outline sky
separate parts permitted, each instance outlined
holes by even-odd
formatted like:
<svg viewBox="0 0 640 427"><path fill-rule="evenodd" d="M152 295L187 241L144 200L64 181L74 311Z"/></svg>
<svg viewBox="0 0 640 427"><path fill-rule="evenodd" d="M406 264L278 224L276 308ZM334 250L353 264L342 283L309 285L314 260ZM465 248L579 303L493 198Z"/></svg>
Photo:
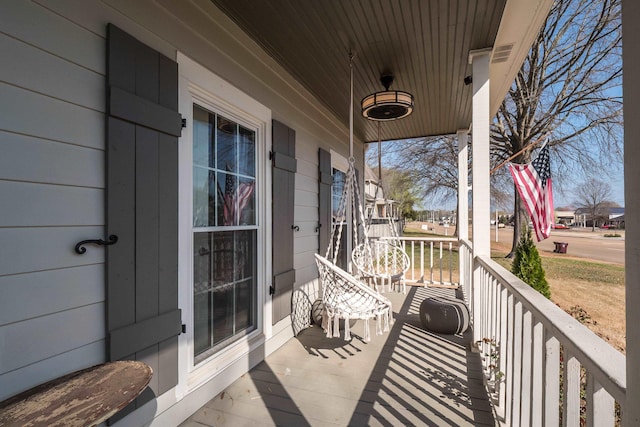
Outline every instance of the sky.
<svg viewBox="0 0 640 427"><path fill-rule="evenodd" d="M571 182L557 179L553 180L554 195L554 204L555 208L567 207L571 206L576 207L577 198L573 191L579 181L579 177L575 182ZM611 200L621 206L625 207L624 192L624 173L623 162L621 159L618 165L611 165L611 178L604 176L598 178L610 184L611 188ZM439 209L448 210L452 210L456 208L456 199L445 202L439 202L424 200L419 206L415 206L414 209L419 210L435 210ZM384 141L382 144L382 163L383 167L390 167L390 159L388 153L385 157ZM377 148L376 144L371 144L371 149L377 153ZM377 163L375 154L373 156L374 160L368 163ZM498 206L497 209L502 210L507 207L502 206ZM552 153L551 161L553 166L553 155ZM492 210L497 207L492 205ZM508 206L512 209L510 202Z"/></svg>

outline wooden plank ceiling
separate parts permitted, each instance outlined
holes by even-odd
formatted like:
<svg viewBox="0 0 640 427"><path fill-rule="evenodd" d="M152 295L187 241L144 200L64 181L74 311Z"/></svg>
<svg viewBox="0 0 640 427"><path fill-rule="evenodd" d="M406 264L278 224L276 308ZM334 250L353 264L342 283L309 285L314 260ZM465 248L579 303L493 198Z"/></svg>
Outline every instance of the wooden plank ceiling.
<svg viewBox="0 0 640 427"><path fill-rule="evenodd" d="M472 86L464 86L464 77L471 74L468 56L471 50L492 47L495 42L506 0L211 0L342 121L348 124L349 90L349 49L356 54L354 65L354 134L365 141L377 141L377 125L360 115L360 100L367 95L384 89L379 79L382 73L389 72L396 76L391 88L411 92L415 98L415 108L412 115L404 119L383 123L381 127L382 139L387 140L455 133L459 129L468 127L471 121Z"/></svg>

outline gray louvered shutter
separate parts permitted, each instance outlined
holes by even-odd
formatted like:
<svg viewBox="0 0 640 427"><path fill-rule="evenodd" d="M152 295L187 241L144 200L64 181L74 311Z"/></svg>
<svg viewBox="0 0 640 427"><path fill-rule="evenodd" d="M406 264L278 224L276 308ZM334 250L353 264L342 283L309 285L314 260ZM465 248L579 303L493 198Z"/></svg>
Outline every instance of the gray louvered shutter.
<svg viewBox="0 0 640 427"><path fill-rule="evenodd" d="M291 298L295 277L295 272L293 264L294 218L295 186L295 176L297 164L295 157L295 131L274 119L272 127L272 197L273 214L272 239L273 269L273 284L271 288L273 321L274 324L291 313Z"/></svg>
<svg viewBox="0 0 640 427"><path fill-rule="evenodd" d="M331 153L321 148L319 150L319 176L318 180L319 188L319 205L318 242L319 246L318 253L323 256L325 255L330 242L331 228L332 224L331 217L332 177Z"/></svg>
<svg viewBox="0 0 640 427"><path fill-rule="evenodd" d="M178 169L177 143L181 130L181 118L177 111L178 91L178 72L177 63L138 41L110 23L107 29L107 186L106 192L107 214L107 235L118 235L118 243L107 248L107 319L109 360L131 359L144 361L152 367L154 374L147 393L131 405L138 406L174 387L178 381L177 337L181 331L181 314L178 308L177 247L178 226L177 221ZM131 407L121 413L120 417L135 408Z"/></svg>

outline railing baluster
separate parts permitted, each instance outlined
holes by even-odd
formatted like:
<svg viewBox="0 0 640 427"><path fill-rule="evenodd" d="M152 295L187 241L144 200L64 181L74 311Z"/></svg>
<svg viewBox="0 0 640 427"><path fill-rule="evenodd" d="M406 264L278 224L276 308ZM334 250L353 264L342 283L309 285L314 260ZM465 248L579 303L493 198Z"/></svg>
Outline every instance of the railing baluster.
<svg viewBox="0 0 640 427"><path fill-rule="evenodd" d="M453 282L452 277L453 263L453 259L452 242L449 242L449 284L452 284Z"/></svg>
<svg viewBox="0 0 640 427"><path fill-rule="evenodd" d="M521 387L522 393L520 398L521 402L521 425L526 426L531 425L530 419L531 411L531 401L533 396L531 395L532 385L532 315L530 311L526 310L523 316L522 356L522 383Z"/></svg>
<svg viewBox="0 0 640 427"><path fill-rule="evenodd" d="M497 380L496 391L498 394L498 401L497 405L498 415L504 418L506 414L505 409L505 394L506 390L504 374L507 368L507 354L508 344L507 346L508 311L507 307L508 301L508 291L501 283L499 287L500 301L500 325L498 337L496 341L499 358L498 371L500 375Z"/></svg>
<svg viewBox="0 0 640 427"><path fill-rule="evenodd" d="M415 261L415 243L412 239L411 244L411 255L412 265ZM415 270L413 267L411 270L411 280L414 281L415 281Z"/></svg>
<svg viewBox="0 0 640 427"><path fill-rule="evenodd" d="M544 383L544 371L543 362L545 350L544 331L544 325L536 319L533 319L533 355L532 374L531 417L531 425L543 426Z"/></svg>
<svg viewBox="0 0 640 427"><path fill-rule="evenodd" d="M564 369L563 418L563 426L571 427L580 425L580 363L565 347L564 352Z"/></svg>
<svg viewBox="0 0 640 427"><path fill-rule="evenodd" d="M426 286L424 274L424 241L420 241L420 279L423 283L424 286Z"/></svg>
<svg viewBox="0 0 640 427"><path fill-rule="evenodd" d="M560 400L560 342L546 331L546 341L545 345L546 349L545 356L545 371L544 376L545 380L544 403L544 425L557 426L560 422L559 418L558 403Z"/></svg>
<svg viewBox="0 0 640 427"><path fill-rule="evenodd" d="M587 427L596 427L615 424L615 401L606 391L598 381L589 373L587 377L587 390L586 394L587 402Z"/></svg>
<svg viewBox="0 0 640 427"><path fill-rule="evenodd" d="M505 422L508 426L512 425L513 419L513 403L514 374L514 360L516 356L515 349L515 297L510 291L507 298L507 323L508 323L506 348L507 366L505 373L506 399L506 404L505 408L506 412L505 417Z"/></svg>
<svg viewBox="0 0 640 427"><path fill-rule="evenodd" d="M443 265L443 243L441 240L439 243L439 269L440 273L439 278L439 283L443 283L443 273L442 269Z"/></svg>
<svg viewBox="0 0 640 427"><path fill-rule="evenodd" d="M514 365L512 373L513 377L512 404L512 425L520 425L521 411L520 405L522 394L522 373L523 355L522 338L523 322L522 303L519 301L515 301L514 314Z"/></svg>
<svg viewBox="0 0 640 427"><path fill-rule="evenodd" d="M430 279L429 283L434 283L433 278L433 268L434 264L433 257L433 251L434 247L433 242L432 240L430 243Z"/></svg>

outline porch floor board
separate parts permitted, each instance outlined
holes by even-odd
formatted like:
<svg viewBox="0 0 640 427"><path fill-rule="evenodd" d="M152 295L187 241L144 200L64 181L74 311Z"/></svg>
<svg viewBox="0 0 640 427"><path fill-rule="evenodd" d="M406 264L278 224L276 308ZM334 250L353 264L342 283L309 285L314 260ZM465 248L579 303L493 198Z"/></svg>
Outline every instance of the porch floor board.
<svg viewBox="0 0 640 427"><path fill-rule="evenodd" d="M183 423L182 427L211 426L215 427L234 426L387 426L410 425L439 426L469 426L496 425L486 391L482 383L480 355L469 350L471 330L460 336L439 335L424 331L419 320L419 305L424 298L437 295L454 296L454 290L416 287L410 287L407 296L392 292L384 294L393 301L395 323L390 332L380 336L375 336L375 323L372 324L372 341L365 344L361 338L363 322L359 321L352 329L351 343L338 338L327 339L320 328L313 326L303 331L210 401Z"/></svg>

